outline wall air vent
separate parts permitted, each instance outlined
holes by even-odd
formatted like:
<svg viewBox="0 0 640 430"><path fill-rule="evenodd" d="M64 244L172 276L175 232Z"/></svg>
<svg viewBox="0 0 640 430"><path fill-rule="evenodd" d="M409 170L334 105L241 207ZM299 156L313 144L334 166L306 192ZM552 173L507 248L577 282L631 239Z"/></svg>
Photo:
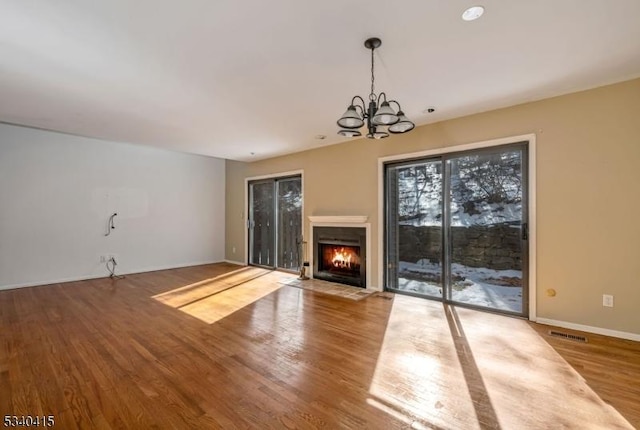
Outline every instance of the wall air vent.
<svg viewBox="0 0 640 430"><path fill-rule="evenodd" d="M588 339L584 336L575 335L567 333L551 330L550 329L549 334L549 335L579 342L583 342L584 343L588 342Z"/></svg>

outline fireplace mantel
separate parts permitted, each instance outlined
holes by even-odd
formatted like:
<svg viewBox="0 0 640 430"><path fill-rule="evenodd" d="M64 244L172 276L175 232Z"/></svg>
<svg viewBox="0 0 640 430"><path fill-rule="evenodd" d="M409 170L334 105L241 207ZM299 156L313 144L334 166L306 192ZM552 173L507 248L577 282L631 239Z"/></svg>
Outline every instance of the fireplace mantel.
<svg viewBox="0 0 640 430"><path fill-rule="evenodd" d="M367 222L369 216L363 215L365 216L308 216L309 221L313 223L327 223L344 224L357 223L359 224Z"/></svg>

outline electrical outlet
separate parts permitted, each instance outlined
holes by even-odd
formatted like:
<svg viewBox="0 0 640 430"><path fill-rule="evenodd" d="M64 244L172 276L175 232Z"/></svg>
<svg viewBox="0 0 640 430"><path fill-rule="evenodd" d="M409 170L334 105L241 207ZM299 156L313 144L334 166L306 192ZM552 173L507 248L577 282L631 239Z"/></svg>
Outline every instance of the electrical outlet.
<svg viewBox="0 0 640 430"><path fill-rule="evenodd" d="M235 245L232 249L232 253L235 254L236 253L236 249Z"/></svg>
<svg viewBox="0 0 640 430"><path fill-rule="evenodd" d="M603 294L603 301L602 305L605 307L614 307L614 296L612 295Z"/></svg>
<svg viewBox="0 0 640 430"><path fill-rule="evenodd" d="M105 262L109 260L108 259L106 255L100 255L100 263L107 263Z"/></svg>

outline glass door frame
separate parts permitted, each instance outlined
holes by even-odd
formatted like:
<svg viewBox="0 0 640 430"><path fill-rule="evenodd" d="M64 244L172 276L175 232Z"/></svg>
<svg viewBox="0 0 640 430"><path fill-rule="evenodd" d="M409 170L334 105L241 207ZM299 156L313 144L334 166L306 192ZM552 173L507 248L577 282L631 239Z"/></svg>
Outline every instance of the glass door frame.
<svg viewBox="0 0 640 430"><path fill-rule="evenodd" d="M273 204L275 209L273 218L274 226L274 232L273 236L274 246L274 266L266 266L255 264L251 262L252 253L251 242L251 221L253 217L253 212L251 196L251 184L274 182L296 178L300 179L301 202L300 211L301 218L300 223L300 237L304 241L304 170L293 171L254 177L246 177L244 181L246 186L244 187L245 193L244 199L245 205L245 210L243 217L245 221L244 230L244 242L246 246L244 256L244 265L268 268L297 274L297 270L292 270L278 267L278 248L277 244L278 238L278 214L277 210L278 204L278 187L274 186ZM300 257L304 260L304 255Z"/></svg>
<svg viewBox="0 0 640 430"><path fill-rule="evenodd" d="M452 147L450 152L444 150L432 155L422 154L386 161L380 160L381 168L382 228L382 266L381 270L383 290L469 308L495 313L531 319L535 318L535 298L531 293L530 282L532 282L530 252L535 252L535 239L531 241L532 225L530 216L531 206L536 204L532 197L530 184L532 173L531 165L536 165L532 155L535 146L535 140L523 135L527 138L521 139L516 138L510 142L465 149ZM451 300L451 276L451 216L450 212L451 202L450 189L451 171L450 160L471 155L493 154L516 148L521 151L522 195L521 237L525 235L526 239L521 239L522 247L521 263L522 267L522 313L516 312ZM442 297L431 296L389 287L390 261L389 256L390 238L389 213L388 166L397 166L417 164L421 162L427 163L439 160L442 164L442 198L441 209L442 217L441 254L442 270L441 275ZM534 301L532 306L532 296Z"/></svg>

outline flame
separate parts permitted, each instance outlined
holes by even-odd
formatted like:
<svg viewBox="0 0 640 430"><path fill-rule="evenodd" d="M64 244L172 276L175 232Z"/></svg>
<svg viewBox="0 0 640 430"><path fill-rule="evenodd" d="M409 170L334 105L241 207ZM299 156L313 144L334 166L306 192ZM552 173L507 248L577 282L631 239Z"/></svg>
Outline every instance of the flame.
<svg viewBox="0 0 640 430"><path fill-rule="evenodd" d="M332 261L334 267L345 268L351 268L352 262L353 253L348 251L343 248L335 249L334 254Z"/></svg>

